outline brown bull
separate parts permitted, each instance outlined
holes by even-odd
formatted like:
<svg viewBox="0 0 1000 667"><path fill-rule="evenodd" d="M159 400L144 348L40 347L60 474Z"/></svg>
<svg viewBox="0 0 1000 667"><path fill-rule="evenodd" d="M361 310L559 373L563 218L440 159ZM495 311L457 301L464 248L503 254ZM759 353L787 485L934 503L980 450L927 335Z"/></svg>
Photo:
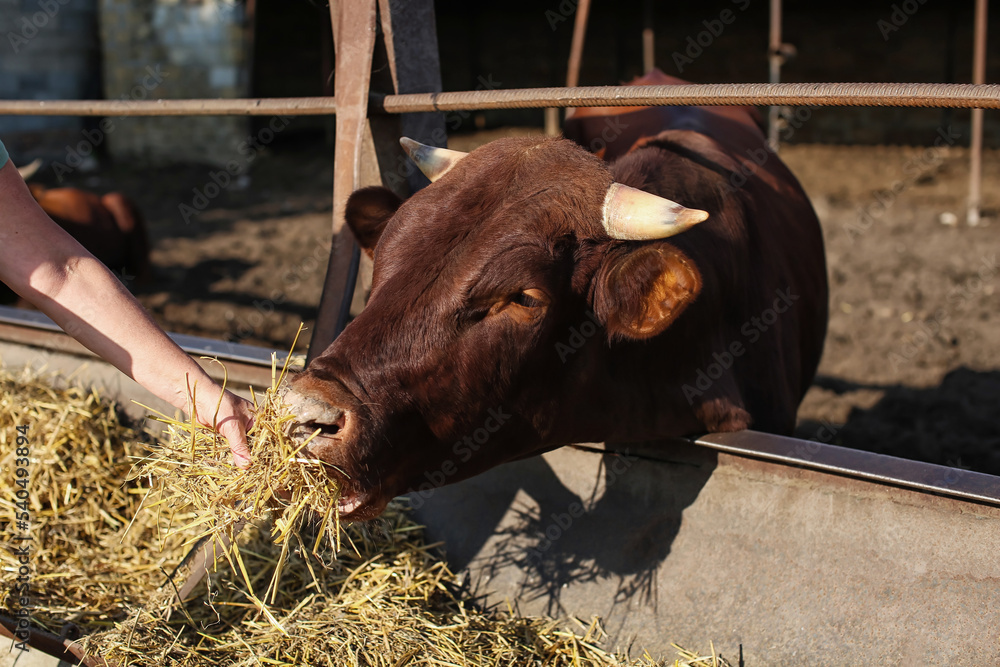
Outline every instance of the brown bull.
<svg viewBox="0 0 1000 667"><path fill-rule="evenodd" d="M374 257L373 289L366 309L293 383L287 399L301 419L298 435L323 430L310 449L345 480L340 509L350 518L375 517L396 494L458 481L502 463L574 442L644 440L747 428L788 434L820 358L827 322L826 268L819 222L796 179L767 146L751 109L663 108L586 111L567 124L567 134L617 160L607 164L567 139L501 139L465 155L403 142L434 183L403 203L382 187L357 191L348 202L347 219L356 236Z"/></svg>

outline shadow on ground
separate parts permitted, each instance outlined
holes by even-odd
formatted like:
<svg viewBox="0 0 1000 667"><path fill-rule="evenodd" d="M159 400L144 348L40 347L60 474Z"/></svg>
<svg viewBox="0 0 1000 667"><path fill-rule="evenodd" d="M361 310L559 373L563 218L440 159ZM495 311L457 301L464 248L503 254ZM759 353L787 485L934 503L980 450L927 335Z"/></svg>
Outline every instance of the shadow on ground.
<svg viewBox="0 0 1000 667"><path fill-rule="evenodd" d="M822 375L815 380L818 386L838 394L861 390L877 389L883 392L882 398L869 409L852 408L845 424L826 428L832 437L828 441L832 444L996 475L1000 473L1000 371L976 371L963 366L948 373L937 387L915 388L898 385L880 385L857 383ZM824 425L807 419L796 430L796 437L814 438Z"/></svg>
<svg viewBox="0 0 1000 667"><path fill-rule="evenodd" d="M625 446L613 453L583 452L573 454L574 479L561 480L544 457L534 457L498 468L476 478L440 490L418 510L418 519L433 527L431 538L447 542L450 565L459 569L476 560L476 568L486 581L516 573L516 600L542 600L548 614L566 614L559 600L565 585L608 579L615 588L615 604L637 598L653 606L657 604L656 574L680 529L683 512L696 498L716 467L716 452L687 443L672 443L656 447L654 459Z"/></svg>

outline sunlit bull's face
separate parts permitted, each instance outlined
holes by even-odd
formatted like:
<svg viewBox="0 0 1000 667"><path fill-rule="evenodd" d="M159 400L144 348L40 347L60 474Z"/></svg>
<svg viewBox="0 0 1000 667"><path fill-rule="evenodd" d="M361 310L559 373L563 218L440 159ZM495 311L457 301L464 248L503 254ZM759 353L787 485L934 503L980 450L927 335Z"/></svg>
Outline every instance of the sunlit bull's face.
<svg viewBox="0 0 1000 667"><path fill-rule="evenodd" d="M373 289L366 308L322 355L294 380L286 398L299 420L298 437L323 430L309 447L345 484L339 509L349 518L376 517L394 496L458 481L501 463L590 435L599 427L602 357L611 339L648 337L660 333L698 291L698 274L670 244L623 243L610 238L603 218L612 177L602 162L565 140L507 139L488 144L448 167L448 173L404 203L382 188L359 190L348 203L347 220L359 241L374 257Z"/></svg>

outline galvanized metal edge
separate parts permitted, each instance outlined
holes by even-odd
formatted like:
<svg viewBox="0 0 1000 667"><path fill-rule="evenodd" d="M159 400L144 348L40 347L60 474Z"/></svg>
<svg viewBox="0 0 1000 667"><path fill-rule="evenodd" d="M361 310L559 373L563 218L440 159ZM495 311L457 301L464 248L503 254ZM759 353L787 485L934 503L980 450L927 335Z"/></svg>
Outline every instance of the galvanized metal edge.
<svg viewBox="0 0 1000 667"><path fill-rule="evenodd" d="M982 473L842 447L810 440L803 440L751 431L707 434L694 440L696 444L727 453L754 458L902 487L996 506L1000 506L1000 477Z"/></svg>
<svg viewBox="0 0 1000 667"><path fill-rule="evenodd" d="M240 343L234 343L190 335L167 332L168 336L173 340L187 353L193 356L205 356L217 358L221 361L230 361L255 366L270 367L272 350ZM41 331L53 333L68 337L58 325L41 312L26 310L0 305L0 325L7 325L21 329ZM283 363L288 356L288 352L277 352L279 363ZM7 339L0 327L0 340ZM80 346L79 352L91 355ZM24 342L19 336L14 342Z"/></svg>

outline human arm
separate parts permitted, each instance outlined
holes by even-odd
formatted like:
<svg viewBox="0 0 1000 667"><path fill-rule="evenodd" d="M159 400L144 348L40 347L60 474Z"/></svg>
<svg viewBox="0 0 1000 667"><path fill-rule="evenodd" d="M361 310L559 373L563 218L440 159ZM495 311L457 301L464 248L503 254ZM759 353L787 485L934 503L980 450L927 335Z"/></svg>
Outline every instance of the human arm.
<svg viewBox="0 0 1000 667"><path fill-rule="evenodd" d="M221 389L200 366L172 342L116 277L98 260L45 214L34 200L13 164L8 161L0 170L0 280L37 307L82 344L159 397L180 410L190 411L189 392L194 391L196 411L200 422L211 425L218 405L216 428L228 440L236 463L242 467L249 465L250 456L245 433L252 419L249 402Z"/></svg>

